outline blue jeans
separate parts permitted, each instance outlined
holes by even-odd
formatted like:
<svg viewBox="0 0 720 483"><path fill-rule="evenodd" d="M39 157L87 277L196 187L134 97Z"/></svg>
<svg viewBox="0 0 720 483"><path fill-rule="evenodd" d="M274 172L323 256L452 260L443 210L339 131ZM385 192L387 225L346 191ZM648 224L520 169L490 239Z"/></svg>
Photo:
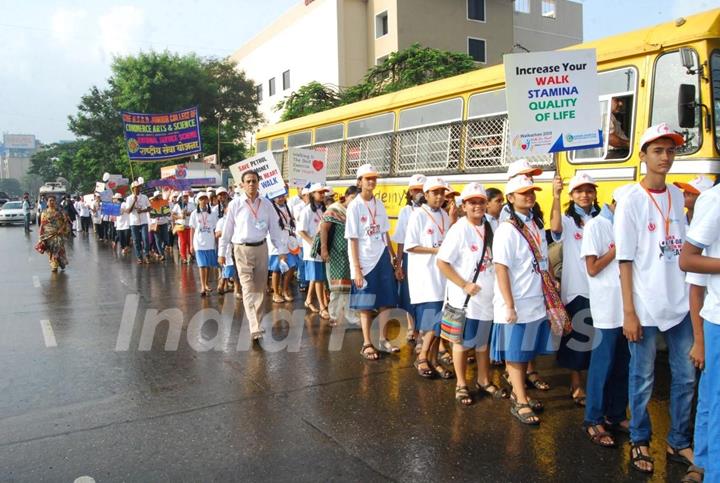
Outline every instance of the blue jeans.
<svg viewBox="0 0 720 483"><path fill-rule="evenodd" d="M705 321L703 326L705 345L705 367L701 375L699 389L695 424L694 447L695 464L705 469L705 482L715 482L720 481L720 325Z"/></svg>
<svg viewBox="0 0 720 483"><path fill-rule="evenodd" d="M671 422L667 442L672 447L680 449L691 446L691 430L690 426L695 382L695 368L688 357L693 341L691 321L688 313L681 323L663 333L668 346L671 375L670 398L670 412ZM651 440L652 431L647 406L651 398L655 373L656 337L659 330L657 327L643 327L643 336L640 341L628 344L631 355L629 373L629 400L631 416L630 428L632 443L647 442Z"/></svg>
<svg viewBox="0 0 720 483"><path fill-rule="evenodd" d="M150 250L148 231L148 227L147 223L142 225L137 225L131 226L132 236L134 244L135 255L139 259L149 256Z"/></svg>
<svg viewBox="0 0 720 483"><path fill-rule="evenodd" d="M169 243L169 224L158 224L157 229L154 235L155 246L159 255L163 256L165 248Z"/></svg>
<svg viewBox="0 0 720 483"><path fill-rule="evenodd" d="M590 363L587 378L585 418L585 425L591 425L604 424L605 420L613 424L619 423L626 419L626 413L628 401L628 376L630 356L627 339L623 336L623 328L609 329L596 329L595 335L596 341L599 337L599 345L591 352Z"/></svg>
<svg viewBox="0 0 720 483"><path fill-rule="evenodd" d="M31 217L30 213L26 213L24 216L24 227L26 232L29 231L30 231L30 221Z"/></svg>

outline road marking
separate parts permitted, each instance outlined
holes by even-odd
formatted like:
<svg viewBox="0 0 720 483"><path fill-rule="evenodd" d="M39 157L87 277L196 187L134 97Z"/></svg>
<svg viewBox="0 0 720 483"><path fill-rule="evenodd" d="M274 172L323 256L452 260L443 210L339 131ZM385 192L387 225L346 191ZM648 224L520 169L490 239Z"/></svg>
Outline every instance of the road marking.
<svg viewBox="0 0 720 483"><path fill-rule="evenodd" d="M47 348L53 347L57 347L57 344L53 329L51 325L49 320L45 319L40 321L44 339L45 344Z"/></svg>
<svg viewBox="0 0 720 483"><path fill-rule="evenodd" d="M34 276L33 277L33 284L35 288L41 288L41 284L38 276L36 275Z"/></svg>
<svg viewBox="0 0 720 483"><path fill-rule="evenodd" d="M89 476L81 476L74 480L74 483L94 483L97 481L95 479Z"/></svg>

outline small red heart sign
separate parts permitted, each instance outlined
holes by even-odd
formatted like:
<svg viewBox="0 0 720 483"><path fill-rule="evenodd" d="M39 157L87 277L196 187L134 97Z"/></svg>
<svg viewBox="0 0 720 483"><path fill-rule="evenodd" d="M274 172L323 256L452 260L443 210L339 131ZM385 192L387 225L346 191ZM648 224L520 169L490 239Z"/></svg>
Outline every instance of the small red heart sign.
<svg viewBox="0 0 720 483"><path fill-rule="evenodd" d="M107 188L111 189L115 189L117 185L115 182L111 181L107 183Z"/></svg>
<svg viewBox="0 0 720 483"><path fill-rule="evenodd" d="M312 163L313 168L317 171L320 171L324 166L324 165L323 161L319 160L313 160Z"/></svg>
<svg viewBox="0 0 720 483"><path fill-rule="evenodd" d="M522 144L522 146L521 146L523 150L527 149L527 144Z"/></svg>

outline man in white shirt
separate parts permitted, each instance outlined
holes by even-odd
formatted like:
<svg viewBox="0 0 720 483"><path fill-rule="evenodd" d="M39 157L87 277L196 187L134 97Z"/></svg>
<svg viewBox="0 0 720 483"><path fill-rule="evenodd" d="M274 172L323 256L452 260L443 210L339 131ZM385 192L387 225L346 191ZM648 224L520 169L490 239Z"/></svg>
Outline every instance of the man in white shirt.
<svg viewBox="0 0 720 483"><path fill-rule="evenodd" d="M657 332L662 331L668 344L669 360L672 376L670 399L671 428L667 441L668 459L690 464L693 460L691 425L692 404L695 382L695 370L688 356L693 340L689 311L688 288L678 262L686 227L682 193L676 186L666 184L666 177L672 166L677 148L684 143L684 139L663 123L647 129L640 140L640 157L647 167L647 175L620 199L615 214L615 227L616 257L619 261L624 319L623 326L624 333L630 343L629 396L631 419L631 467L643 473L652 473L654 466L649 450L652 431L647 406L650 401L654 379Z"/></svg>
<svg viewBox="0 0 720 483"><path fill-rule="evenodd" d="M720 402L720 187L716 186L702 192L695 205L695 215L690 225L680 257L680 268L688 272L688 281L694 285L708 287L699 315L703 319L701 327L696 330L695 342L699 355L689 354L701 371L695 424L694 443L695 460L694 465L688 468L688 478L692 481L703 481L702 475L704 469L704 481L711 482L720 481L720 413L717 409Z"/></svg>
<svg viewBox="0 0 720 483"><path fill-rule="evenodd" d="M259 342L262 338L263 330L260 326L263 312L263 301L267 286L268 270L268 248L265 240L269 232L272 244L278 251L279 260L287 262L287 247L283 240L283 233L280 228L278 216L269 199L259 197L259 174L251 170L243 173L241 179L244 189L244 193L234 198L228 206L223 234L220 239L218 263L225 266L225 255L228 244L233 243L236 268L241 286L245 313L247 315L253 340Z"/></svg>
<svg viewBox="0 0 720 483"><path fill-rule="evenodd" d="M136 258L138 264L149 263L150 248L148 231L149 219L149 213L151 209L150 203L148 197L140 192L142 184L140 181L134 181L131 185L132 194L127 197L124 212L129 214L130 227L134 244Z"/></svg>
<svg viewBox="0 0 720 483"><path fill-rule="evenodd" d="M29 193L25 192L23 196L22 207L23 212L24 216L24 224L25 232L28 233L32 231L30 228L30 222L31 208L29 198Z"/></svg>

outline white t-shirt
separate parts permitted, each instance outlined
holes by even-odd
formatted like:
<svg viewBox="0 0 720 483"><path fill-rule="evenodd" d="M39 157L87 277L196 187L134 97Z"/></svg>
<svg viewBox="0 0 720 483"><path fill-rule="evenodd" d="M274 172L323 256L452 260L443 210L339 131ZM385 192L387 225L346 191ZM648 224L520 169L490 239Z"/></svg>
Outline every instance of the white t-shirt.
<svg viewBox="0 0 720 483"><path fill-rule="evenodd" d="M350 202L347 208L345 231L345 238L349 240L357 238L359 251L358 256L362 274L367 274L373 270L387 248L386 237L390 229L389 220L383 203L375 197L366 203L359 194ZM350 262L351 277L355 278L355 269L352 256L351 242L348 242L348 254Z"/></svg>
<svg viewBox="0 0 720 483"><path fill-rule="evenodd" d="M186 205L184 210L181 207L179 203L175 204L172 209L172 213L180 217L175 220L175 225L186 225L189 220L189 215L185 218L184 211L187 211L189 213L196 211L196 205L192 202L189 201Z"/></svg>
<svg viewBox="0 0 720 483"><path fill-rule="evenodd" d="M143 194L137 196L137 201L131 212L129 213L131 226L137 226L150 223L150 219L149 212L139 213L136 211L139 209L146 209L150 207L150 203L148 197ZM132 206L135 195L132 194L127 197L126 201L128 210Z"/></svg>
<svg viewBox="0 0 720 483"><path fill-rule="evenodd" d="M128 207L127 202L123 202L121 205L121 214L115 218L115 225L117 230L125 230L130 229L130 217L128 213L125 213Z"/></svg>
<svg viewBox="0 0 720 483"><path fill-rule="evenodd" d="M450 219L448 214L441 208L435 211L425 205L412 211L407 224L404 242L404 248L408 253L407 278L411 304L443 301L445 296L445 288L446 280L437 266L435 254L413 253L408 250L417 247L438 248L442 245L444 238L450 227Z"/></svg>
<svg viewBox="0 0 720 483"><path fill-rule="evenodd" d="M228 244L224 254L218 253L218 256L225 256L225 266L233 266L233 244ZM221 236L224 229L225 223L227 218L223 217L218 220L215 229L215 233L216 237L219 235ZM216 238L217 242L218 238Z"/></svg>
<svg viewBox="0 0 720 483"><path fill-rule="evenodd" d="M563 261L561 279L561 298L563 303L567 305L571 302L578 296L589 298L589 293L587 273L585 262L581 257L581 246L583 242L583 227L578 227L574 222L573 218L567 215L562 215L561 219L562 225L562 234L551 233L555 241L562 241ZM584 213L581 217L585 224L594 217Z"/></svg>
<svg viewBox="0 0 720 483"><path fill-rule="evenodd" d="M308 206L302 199L299 199L299 202L295 202L291 207L291 212L295 220L296 224L300 221L299 220L301 214L304 209L304 208Z"/></svg>
<svg viewBox="0 0 720 483"><path fill-rule="evenodd" d="M189 225L193 230L193 247L195 251L208 250L212 250L216 248L214 233L218 220L216 212L207 213L206 211L198 212L197 210L192 212L189 221Z"/></svg>
<svg viewBox="0 0 720 483"><path fill-rule="evenodd" d="M467 281L472 281L476 268L482 257L482 262L476 283L480 287L480 291L470 298L466 313L468 318L484 321L492 321L494 316L493 303L495 272L492 257L492 247L488 244L485 254L481 254L484 242L485 230L483 225L477 227L469 222L466 217L461 217L449 230L437 255L438 259L449 263L462 278ZM447 302L455 308L461 308L467 295L461 287L448 280L446 286Z"/></svg>
<svg viewBox="0 0 720 483"><path fill-rule="evenodd" d="M640 184L635 184L619 202L616 209L614 227L616 246L616 257L618 261L632 261L633 283L633 299L637 315L643 326L658 327L661 331L665 331L680 323L689 311L688 287L685 282L685 276L679 267L679 255L685 236L685 219L683 194L677 187L670 185L661 193L652 194L662 213L657 209L650 196ZM664 217L668 211L670 199L672 206L669 216L668 240L666 238Z"/></svg>
<svg viewBox="0 0 720 483"><path fill-rule="evenodd" d="M547 312L544 299L540 269L548 267L547 242L543 232L534 222L530 224L531 233L535 238L540 240L540 250L542 255L541 266L539 266L528 243L522 234L509 222L501 222L494 235L493 246L493 260L496 265L501 264L508 267L511 288L518 319L518 323L529 323L547 318ZM506 310L507 306L498 286L496 278L493 298L494 320L495 324L506 324ZM530 221L521 214L517 213L518 217L526 224Z"/></svg>
<svg viewBox="0 0 720 483"><path fill-rule="evenodd" d="M90 217L90 210L87 204L83 202L79 202L79 216L82 217Z"/></svg>
<svg viewBox="0 0 720 483"><path fill-rule="evenodd" d="M591 312L594 327L601 329L611 329L623 327L622 298L618 263L616 258L608 264L604 269L593 277L586 273ZM586 256L595 256L599 258L604 255L615 245L613 223L601 214L586 222L581 245L580 254L584 266Z"/></svg>
<svg viewBox="0 0 720 483"><path fill-rule="evenodd" d="M720 258L720 188L716 186L701 194L695 204L694 215L687 236L687 241L700 248L704 248L706 257ZM720 274L709 274L704 277L707 284L707 294L700 314L704 320L714 324L720 324ZM701 284L692 282L697 285Z"/></svg>
<svg viewBox="0 0 720 483"><path fill-rule="evenodd" d="M397 222L395 226L395 231L391 238L392 241L398 244L404 244L405 240L406 232L407 225L411 215L417 208L412 205L407 205L402 208L399 213Z"/></svg>
<svg viewBox="0 0 720 483"><path fill-rule="evenodd" d="M489 222L491 227L494 233L496 231L498 227L500 222L499 218L496 218L488 213L486 213L485 216L486 220Z"/></svg>
<svg viewBox="0 0 720 483"><path fill-rule="evenodd" d="M301 210L297 225L297 232L304 231L313 239L319 230L319 227L322 221L323 213L320 209L314 212L312 210L312 204L308 204ZM322 261L321 257L314 258L310 255L312 244L307 242L305 239L302 239L303 253L303 260L308 261ZM286 238L287 241L287 233L285 230Z"/></svg>
<svg viewBox="0 0 720 483"><path fill-rule="evenodd" d="M102 221L101 202L97 200L93 200L88 207L88 210L92 210L90 214L93 224L100 224Z"/></svg>
<svg viewBox="0 0 720 483"><path fill-rule="evenodd" d="M292 217L292 213L288 214L289 205L285 204L287 205L281 206L277 206L279 213L279 219L282 219L283 223L283 230L281 235L281 239L286 246L291 236L292 227L290 223L290 217ZM269 245L269 256L276 256L280 254L277 249L271 242L269 233L266 239Z"/></svg>

